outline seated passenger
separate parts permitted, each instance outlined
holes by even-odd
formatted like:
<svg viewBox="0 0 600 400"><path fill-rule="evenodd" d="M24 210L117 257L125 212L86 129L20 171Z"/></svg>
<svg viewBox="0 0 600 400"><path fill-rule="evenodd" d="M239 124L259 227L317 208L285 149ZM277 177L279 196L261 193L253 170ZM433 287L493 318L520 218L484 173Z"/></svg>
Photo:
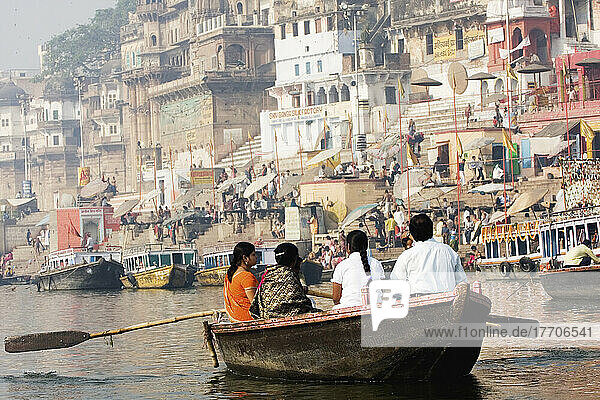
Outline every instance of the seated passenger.
<svg viewBox="0 0 600 400"><path fill-rule="evenodd" d="M299 256L298 249L293 243L282 243L275 248L275 258L277 265L267 269L262 278L250 307L250 313L254 319L267 319L293 316L301 314L322 311L314 308L310 299L306 296L305 291L300 279L300 265L302 260Z"/></svg>
<svg viewBox="0 0 600 400"><path fill-rule="evenodd" d="M600 258L595 255L591 248L591 244L590 240L585 239L581 244L570 249L567 253L564 259L564 266L567 267L584 266L588 266L592 264L592 261L597 264L600 264Z"/></svg>
<svg viewBox="0 0 600 400"><path fill-rule="evenodd" d="M234 247L233 258L225 279L223 294L226 311L231 322L242 321L252 320L249 311L250 305L254 297L258 283L256 279L250 270L256 264L257 260L254 244L246 242L240 242Z"/></svg>
<svg viewBox="0 0 600 400"><path fill-rule="evenodd" d="M363 231L355 230L348 234L347 239L347 251L349 256L338 264L335 269L331 281L333 284L333 295L334 309L341 308L358 306L362 305L361 294L361 289L366 286L370 279L377 280L385 279L384 271L381 263L377 260L367 255L368 241L367 235Z"/></svg>
<svg viewBox="0 0 600 400"><path fill-rule="evenodd" d="M404 251L398 258L389 279L406 280L410 283L411 294L426 294L453 291L457 284L467 280L458 254L447 245L436 241L433 237L433 222L426 214L419 214L412 218L409 225L409 230L414 242L411 248Z"/></svg>

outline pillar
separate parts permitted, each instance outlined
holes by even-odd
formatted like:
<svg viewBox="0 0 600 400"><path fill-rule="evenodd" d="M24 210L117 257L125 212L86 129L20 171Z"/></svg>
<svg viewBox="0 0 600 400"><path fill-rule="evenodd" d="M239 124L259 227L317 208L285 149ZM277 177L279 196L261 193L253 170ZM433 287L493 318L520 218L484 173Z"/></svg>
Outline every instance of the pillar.
<svg viewBox="0 0 600 400"><path fill-rule="evenodd" d="M560 38L565 38L566 36L566 6L565 1L567 0L559 0L559 10L560 32Z"/></svg>

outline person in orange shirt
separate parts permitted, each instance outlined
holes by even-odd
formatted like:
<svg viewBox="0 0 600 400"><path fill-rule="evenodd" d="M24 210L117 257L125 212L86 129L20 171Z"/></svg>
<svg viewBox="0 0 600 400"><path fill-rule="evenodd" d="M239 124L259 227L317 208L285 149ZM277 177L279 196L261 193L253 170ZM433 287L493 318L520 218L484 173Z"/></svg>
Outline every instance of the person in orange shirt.
<svg viewBox="0 0 600 400"><path fill-rule="evenodd" d="M257 290L258 282L250 270L257 263L257 259L254 245L247 242L240 242L234 247L233 254L233 259L228 269L223 291L225 308L231 322L252 320L249 311L250 305Z"/></svg>

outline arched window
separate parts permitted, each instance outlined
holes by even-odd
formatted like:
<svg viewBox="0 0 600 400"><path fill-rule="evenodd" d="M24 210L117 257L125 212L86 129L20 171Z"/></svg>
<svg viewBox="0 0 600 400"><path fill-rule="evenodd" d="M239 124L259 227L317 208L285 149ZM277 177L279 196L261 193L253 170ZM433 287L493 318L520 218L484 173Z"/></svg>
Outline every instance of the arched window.
<svg viewBox="0 0 600 400"><path fill-rule="evenodd" d="M322 86L318 91L316 97L316 105L326 104L327 102L327 96L324 88Z"/></svg>
<svg viewBox="0 0 600 400"><path fill-rule="evenodd" d="M154 35L151 35L151 46L157 46L157 39L156 35L152 34Z"/></svg>
<svg viewBox="0 0 600 400"><path fill-rule="evenodd" d="M242 67L246 65L246 61L245 52L244 48L240 45L236 44L233 44L228 46L225 50L225 66L235 66Z"/></svg>
<svg viewBox="0 0 600 400"><path fill-rule="evenodd" d="M340 99L342 102L345 101L350 101L350 94L348 86L345 84L343 84L341 88L340 95Z"/></svg>
<svg viewBox="0 0 600 400"><path fill-rule="evenodd" d="M494 86L495 93L503 93L504 89L504 83L502 79L497 79L495 83L495 88Z"/></svg>
<svg viewBox="0 0 600 400"><path fill-rule="evenodd" d="M335 103L339 101L339 96L337 88L335 86L331 86L330 90L329 91L329 103Z"/></svg>
<svg viewBox="0 0 600 400"><path fill-rule="evenodd" d="M239 14L243 14L243 6L242 2L238 2L236 6L237 10L238 15Z"/></svg>
<svg viewBox="0 0 600 400"><path fill-rule="evenodd" d="M512 34L512 44L511 48L515 48L523 39L522 34L520 28L515 28ZM511 60L515 60L523 56L523 49L521 49L514 51L511 55Z"/></svg>

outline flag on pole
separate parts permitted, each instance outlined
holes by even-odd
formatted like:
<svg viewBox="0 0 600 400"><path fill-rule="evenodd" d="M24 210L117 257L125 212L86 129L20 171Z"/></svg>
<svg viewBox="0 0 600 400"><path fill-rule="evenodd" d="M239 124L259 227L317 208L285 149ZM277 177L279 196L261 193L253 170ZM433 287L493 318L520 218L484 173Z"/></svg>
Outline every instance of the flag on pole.
<svg viewBox="0 0 600 400"><path fill-rule="evenodd" d="M507 63L507 70L506 72L508 77L512 79L517 81L519 80L514 71L510 63Z"/></svg>
<svg viewBox="0 0 600 400"><path fill-rule="evenodd" d="M462 143L458 134L456 134L457 148L457 150L459 157L462 157L464 152L463 149Z"/></svg>
<svg viewBox="0 0 600 400"><path fill-rule="evenodd" d="M352 134L353 128L352 119L348 114L346 110L345 114L348 121L348 127L347 144L347 148L352 149Z"/></svg>
<svg viewBox="0 0 600 400"><path fill-rule="evenodd" d="M595 132L593 128L584 120L580 120L580 129L581 135L585 138L586 142L586 150L587 158L590 159L593 157L593 152L592 143L595 136Z"/></svg>
<svg viewBox="0 0 600 400"><path fill-rule="evenodd" d="M400 97L404 97L405 96L405 92L403 86L401 82L400 77L398 77L398 88L400 95Z"/></svg>
<svg viewBox="0 0 600 400"><path fill-rule="evenodd" d="M506 130L503 127L502 131L503 135L503 143L504 147L514 154L515 154L516 156L517 152L515 148L514 145L511 141Z"/></svg>

